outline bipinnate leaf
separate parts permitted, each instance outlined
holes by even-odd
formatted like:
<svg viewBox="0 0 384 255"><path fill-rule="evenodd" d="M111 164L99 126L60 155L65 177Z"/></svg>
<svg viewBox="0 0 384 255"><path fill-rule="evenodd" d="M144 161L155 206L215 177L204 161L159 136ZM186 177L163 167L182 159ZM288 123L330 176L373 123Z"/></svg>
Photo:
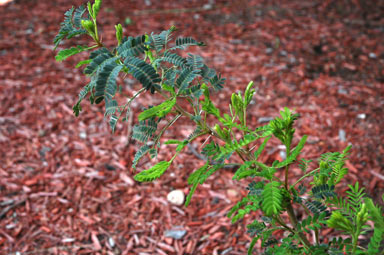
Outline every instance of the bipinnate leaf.
<svg viewBox="0 0 384 255"><path fill-rule="evenodd" d="M140 122L141 121L146 120L146 119L157 116L157 117L161 118L168 114L172 109L176 102L176 98L174 98L165 101L159 105L153 107L146 110L139 114L138 118Z"/></svg>
<svg viewBox="0 0 384 255"><path fill-rule="evenodd" d="M263 198L262 207L263 210L266 215L269 216L278 214L282 208L282 196L281 192L279 188L280 184L276 181L272 181L266 185L262 193Z"/></svg>
<svg viewBox="0 0 384 255"><path fill-rule="evenodd" d="M135 180L141 182L148 182L158 178L165 172L170 165L170 162L166 161L161 161L149 169L145 170L144 170L136 175L134 177Z"/></svg>

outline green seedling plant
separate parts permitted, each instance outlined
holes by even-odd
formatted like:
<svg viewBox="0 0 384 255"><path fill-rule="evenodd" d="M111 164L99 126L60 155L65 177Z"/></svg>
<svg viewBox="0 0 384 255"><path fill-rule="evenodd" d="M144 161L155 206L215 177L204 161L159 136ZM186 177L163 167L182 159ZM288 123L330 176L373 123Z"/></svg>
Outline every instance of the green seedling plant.
<svg viewBox="0 0 384 255"><path fill-rule="evenodd" d="M249 179L248 193L227 213L233 224L248 215L260 216L246 227L252 238L247 254L251 254L259 239L264 254L383 254L384 219L382 209L375 205L358 184L350 185L345 198L336 192L336 188L348 172L345 164L350 146L341 152L325 153L316 161L298 158L307 140L307 135L296 141L294 125L299 116L286 107L267 125L256 127L247 121L247 110L256 92L253 81L247 85L244 92L232 93L228 113L224 113L214 105L211 94L220 91L226 81L213 69L208 67L201 56L190 53L184 56L180 53L192 46L201 47L206 45L190 37L179 37L174 40L175 26L160 33L145 34L134 37L124 37L122 24L116 25L116 46L110 49L104 45L99 34L97 20L101 4L101 0L77 8L73 7L66 13L58 34L54 39L55 49L64 40L83 34L93 39L91 45L79 45L58 51L56 61L61 61L81 52L89 52L88 57L77 64L76 68L84 67L84 73L91 80L79 93L78 100L72 109L77 117L82 110L81 103L87 96L92 104L104 103L106 116L113 132L119 120L125 121L129 118L131 102L144 93L151 93L162 98L162 102L156 105L150 105L138 115L138 123L133 127L132 138L142 144L131 162L134 169L143 157L157 158L164 132L183 117L195 125L195 129L190 135L179 140L168 140L163 143L175 148L174 156L136 174L134 180L141 182L148 182L160 178L182 151L198 137L207 138L200 152L205 158L204 165L191 173L187 179L191 188L184 205L190 204L194 191L211 176L229 165L237 167L233 180ZM260 162L259 157L273 136L285 146L286 157L281 161L277 160L270 165ZM123 104L119 105L115 94L122 93L123 87L118 88L117 79L129 75L136 79L143 86ZM321 235L324 228L333 228L344 237L332 238ZM304 174L297 179L290 179L290 169L297 163ZM372 235L367 246L360 245L359 235ZM241 159L242 163L230 163L235 158ZM168 123L160 126L160 121Z"/></svg>

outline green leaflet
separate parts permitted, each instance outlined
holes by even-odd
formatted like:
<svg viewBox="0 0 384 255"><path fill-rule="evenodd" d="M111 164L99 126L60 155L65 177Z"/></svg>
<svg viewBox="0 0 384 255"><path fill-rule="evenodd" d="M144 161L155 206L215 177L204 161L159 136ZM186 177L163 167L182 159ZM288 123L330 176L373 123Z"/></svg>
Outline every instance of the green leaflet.
<svg viewBox="0 0 384 255"><path fill-rule="evenodd" d="M161 79L159 75L154 68L143 60L138 58L129 56L125 59L124 64L132 75L134 77L141 83L146 90L150 90L152 94L156 91L154 90L160 86L156 83L160 83Z"/></svg>
<svg viewBox="0 0 384 255"><path fill-rule="evenodd" d="M136 153L134 157L134 160L132 162L132 168L136 169L136 166L140 159L148 152L149 152L150 148L148 145L144 145L139 148L139 149Z"/></svg>
<svg viewBox="0 0 384 255"><path fill-rule="evenodd" d="M86 34L87 32L86 30L81 28L80 20L83 18L81 17L85 11L85 10L84 6L81 6L76 9L73 7L65 13L65 17L64 21L60 24L60 29L58 33L55 37L54 39L55 49L64 38L69 39L77 35L82 34Z"/></svg>
<svg viewBox="0 0 384 255"><path fill-rule="evenodd" d="M158 178L167 170L170 165L170 162L166 161L161 161L149 169L145 170L144 170L136 175L134 177L135 180L141 182L148 182Z"/></svg>
<svg viewBox="0 0 384 255"><path fill-rule="evenodd" d="M136 57L145 52L146 50L145 41L145 37L143 34L142 36L138 36L134 38L130 37L124 42L119 46L117 47L117 51L121 57L125 58L128 57Z"/></svg>
<svg viewBox="0 0 384 255"><path fill-rule="evenodd" d="M189 53L188 54L187 61L187 65L193 70L200 70L204 65L204 60L201 56Z"/></svg>
<svg viewBox="0 0 384 255"><path fill-rule="evenodd" d="M117 88L116 83L116 79L123 66L118 64L114 61L112 59L112 61L104 66L103 67L99 73L96 83L95 94L95 98L99 97L100 98L105 98L106 101L111 100L115 96Z"/></svg>
<svg viewBox="0 0 384 255"><path fill-rule="evenodd" d="M282 207L282 195L279 187L280 185L281 184L275 181L266 184L266 185L262 193L263 198L262 207L263 210L267 216L275 215L279 213L281 211Z"/></svg>
<svg viewBox="0 0 384 255"><path fill-rule="evenodd" d="M340 230L346 231L350 233L353 232L353 227L352 222L345 217L338 211L334 211L331 216L327 221L327 223L328 227L333 228Z"/></svg>
<svg viewBox="0 0 384 255"><path fill-rule="evenodd" d="M205 46L204 42L198 42L194 39L190 37L180 37L176 39L176 46L173 47L168 50L173 50L180 49L185 50L187 47L192 46Z"/></svg>
<svg viewBox="0 0 384 255"><path fill-rule="evenodd" d="M93 17L95 20L99 12L101 6L101 2L103 1L99 0L95 0L95 2L92 7L93 12L92 15L93 13Z"/></svg>
<svg viewBox="0 0 384 255"><path fill-rule="evenodd" d="M72 47L69 49L65 49L58 52L58 53L55 57L56 61L58 61L60 62L64 60L69 57L84 51L86 51L90 49L97 47L95 46L90 46L92 47L84 46L75 46L77 47Z"/></svg>
<svg viewBox="0 0 384 255"><path fill-rule="evenodd" d="M141 121L146 120L146 119L157 116L157 117L161 118L168 114L172 109L176 102L176 98L172 98L174 99L167 100L162 103L161 104L148 109L139 114L138 118L140 122Z"/></svg>
<svg viewBox="0 0 384 255"><path fill-rule="evenodd" d="M132 138L142 143L146 143L153 135L156 132L158 123L153 119L149 119L145 121L140 121L139 124L135 125L133 129L133 131Z"/></svg>
<svg viewBox="0 0 384 255"><path fill-rule="evenodd" d="M92 59L86 59L88 60L83 60L78 62L75 67L76 68L78 68L86 64L88 64L92 62Z"/></svg>
<svg viewBox="0 0 384 255"><path fill-rule="evenodd" d="M274 165L274 167L279 168L283 167L290 164L294 161L295 161L297 157L300 153L304 146L307 139L307 135L304 135L298 144L288 157L287 159L283 161L278 163L279 164Z"/></svg>
<svg viewBox="0 0 384 255"><path fill-rule="evenodd" d="M191 189L186 198L185 204L186 208L188 206L193 195L198 185L202 183L200 180L202 175L205 173L209 166L209 165L207 162L206 164L195 171L188 177L188 184L193 185Z"/></svg>
<svg viewBox="0 0 384 255"><path fill-rule="evenodd" d="M272 136L267 136L264 140L262 144L260 146L255 152L254 155L256 161L257 159L260 155L264 149L267 143L271 137Z"/></svg>
<svg viewBox="0 0 384 255"><path fill-rule="evenodd" d="M165 52L163 57L156 59L155 62L156 64L164 61L172 64L179 67L185 67L187 60L184 58L175 53L173 53L166 51L168 52Z"/></svg>

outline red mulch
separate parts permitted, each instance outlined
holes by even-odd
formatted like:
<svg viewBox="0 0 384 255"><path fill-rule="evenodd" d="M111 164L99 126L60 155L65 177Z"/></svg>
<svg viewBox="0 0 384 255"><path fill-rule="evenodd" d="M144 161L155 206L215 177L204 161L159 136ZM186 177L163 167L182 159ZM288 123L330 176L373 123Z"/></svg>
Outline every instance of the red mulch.
<svg viewBox="0 0 384 255"><path fill-rule="evenodd" d="M246 193L245 187L249 181L237 182L231 180L232 172L225 169L217 173L198 189L188 208L171 205L165 197L173 189L189 190L186 179L192 171L203 163L187 149L162 178L154 183L144 184L134 182L130 161L139 145L127 137L127 125L119 124L115 134L111 134L107 121L103 120L103 107L83 104L84 111L78 119L73 116L71 108L77 99L77 94L87 81L81 70L74 70L74 64L81 58L75 57L64 63L55 62L52 41L63 18L63 13L73 5L79 5L82 1L54 0L17 0L0 8L0 251L4 254L143 254L244 254L250 241L244 226L251 218L234 225L225 216L228 209ZM104 43L114 45L114 25L129 17L134 23L125 27L125 35L135 35L152 31L159 32L175 24L183 35L191 35L209 46L196 50L227 79L226 86L216 100L218 107L227 111L231 92L243 89L251 79L257 83L258 93L249 111L250 117L249 124L260 125L261 117L275 117L284 105L294 109L302 115L297 124L297 138L307 133L310 139L302 157L315 158L325 151L340 151L351 143L353 147L348 165L350 172L344 183L352 183L358 180L367 188L367 193L378 201L383 192L384 162L383 156L384 98L384 2L372 0L330 1L234 1L230 4L226 1L105 1L100 16ZM168 137L183 137L193 130L193 124L186 120L180 120L177 129L167 133ZM165 237L165 231L179 225L188 232L179 240ZM269 146L262 159L266 162L272 162L280 157L279 149ZM137 118L137 112L152 98L149 94L138 100L133 110L133 123ZM171 157L169 148L160 153L159 159ZM147 167L153 162L140 163L140 169ZM125 86L126 93L132 95L132 87ZM292 178L296 178L300 171L292 170ZM65 42L64 48L73 45Z"/></svg>

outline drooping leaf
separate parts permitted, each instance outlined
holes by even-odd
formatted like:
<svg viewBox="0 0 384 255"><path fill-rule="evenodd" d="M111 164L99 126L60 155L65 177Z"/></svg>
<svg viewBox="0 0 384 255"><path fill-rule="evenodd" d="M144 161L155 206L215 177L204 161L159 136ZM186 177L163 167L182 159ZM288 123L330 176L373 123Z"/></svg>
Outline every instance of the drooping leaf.
<svg viewBox="0 0 384 255"><path fill-rule="evenodd" d="M134 178L136 181L145 182L153 181L153 180L158 178L162 175L163 175L170 165L170 162L166 161L161 161L149 169L141 171L141 172L134 176Z"/></svg>
<svg viewBox="0 0 384 255"><path fill-rule="evenodd" d="M200 70L204 65L204 60L201 56L189 53L188 54L187 61L187 65L193 70Z"/></svg>
<svg viewBox="0 0 384 255"><path fill-rule="evenodd" d="M163 57L157 59L155 62L167 62L179 67L183 67L182 68L186 65L187 61L186 59L182 57L175 53L173 53L166 51L168 52L165 52Z"/></svg>
<svg viewBox="0 0 384 255"><path fill-rule="evenodd" d="M198 42L194 39L190 37L180 37L176 39L176 46L173 47L169 50L183 49L183 50L190 46L204 46L206 45L202 42Z"/></svg>
<svg viewBox="0 0 384 255"><path fill-rule="evenodd" d="M98 75L97 82L96 80L95 98L103 98L107 101L112 100L116 93L117 87L116 83L116 79L119 73L123 67L122 65L116 63L116 61L112 58L107 64L103 66Z"/></svg>
<svg viewBox="0 0 384 255"><path fill-rule="evenodd" d="M136 166L139 161L145 154L149 152L150 148L148 145L144 145L139 148L139 149L136 153L132 162L132 168L136 169Z"/></svg>
<svg viewBox="0 0 384 255"><path fill-rule="evenodd" d="M88 75L90 75L94 74L96 70L102 69L105 64L115 61L118 58L113 57L113 55L109 52L107 53L103 53L96 55L96 53L95 52L93 56L91 52L90 58L91 57L92 61L84 70L84 73ZM92 58L94 55L96 57Z"/></svg>
<svg viewBox="0 0 384 255"><path fill-rule="evenodd" d="M161 104L148 109L139 114L138 119L141 121L157 116L157 117L161 118L168 114L172 109L176 102L176 98L172 98L172 99L167 100L162 103Z"/></svg>
<svg viewBox="0 0 384 255"><path fill-rule="evenodd" d="M191 68L186 68L185 70L184 68L176 81L176 85L179 89L180 92L183 92L189 85L199 74L200 73L196 70L190 69Z"/></svg>
<svg viewBox="0 0 384 255"><path fill-rule="evenodd" d="M158 123L153 119L150 119L146 121L140 121L139 124L135 125L133 129L133 131L132 138L140 142L145 143L146 143L151 136L156 132Z"/></svg>
<svg viewBox="0 0 384 255"><path fill-rule="evenodd" d="M220 90L222 89L226 79L221 77L221 74L217 75L214 76L214 77L209 80L211 84L215 89L216 90Z"/></svg>
<svg viewBox="0 0 384 255"><path fill-rule="evenodd" d="M119 46L117 47L117 51L121 57L125 58L128 57L136 57L143 53L147 50L145 44L145 37L143 34L142 36L132 37L130 37L124 42Z"/></svg>
<svg viewBox="0 0 384 255"><path fill-rule="evenodd" d="M129 69L129 73L130 73L142 84L144 88L151 91L151 93L154 93L156 87L160 88L159 87L158 83L162 80L161 79L159 75L153 67L149 64L142 60L135 57L127 57L124 62L124 65Z"/></svg>
<svg viewBox="0 0 384 255"><path fill-rule="evenodd" d="M60 25L60 29L58 33L55 37L54 39L55 49L64 38L69 39L77 35L84 34L88 33L87 32L87 31L81 27L81 23L80 20L82 19L81 17L85 11L85 10L84 6L81 6L76 9L73 7L64 14L65 17L63 22ZM75 15L74 17L74 13L75 11Z"/></svg>
<svg viewBox="0 0 384 255"><path fill-rule="evenodd" d="M113 134L114 132L117 124L118 118L119 117L115 115L111 115L110 118L109 122L112 132Z"/></svg>

